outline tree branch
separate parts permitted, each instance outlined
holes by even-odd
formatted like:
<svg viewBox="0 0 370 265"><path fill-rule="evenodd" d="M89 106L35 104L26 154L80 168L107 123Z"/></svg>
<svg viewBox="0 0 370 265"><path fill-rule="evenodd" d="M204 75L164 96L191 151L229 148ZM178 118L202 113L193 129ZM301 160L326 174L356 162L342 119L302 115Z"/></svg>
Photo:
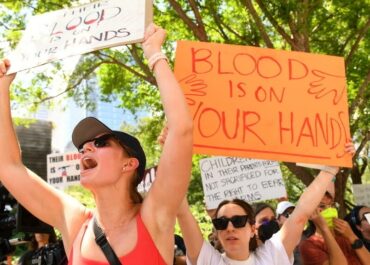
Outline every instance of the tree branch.
<svg viewBox="0 0 370 265"><path fill-rule="evenodd" d="M69 86L63 91L53 96L46 97L37 102L33 103L37 105L47 101L58 97L66 93L71 90L75 89L78 85L80 85L83 80L85 79L101 65L108 62L102 61L98 63L89 68L73 85Z"/></svg>
<svg viewBox="0 0 370 265"><path fill-rule="evenodd" d="M140 57L138 53L138 49L136 44L132 44L131 46L131 50L129 47L129 50L131 54L135 61L139 66L148 78L152 78L153 79L149 82L152 84L155 84L156 86L156 82L154 77L152 73L147 65L143 63L143 61Z"/></svg>
<svg viewBox="0 0 370 265"><path fill-rule="evenodd" d="M367 74L366 78L364 81L361 85L359 89L355 99L353 101L350 107L349 113L352 117L354 114L355 108L357 108L361 106L363 101L365 91L369 84L370 80L370 69Z"/></svg>
<svg viewBox="0 0 370 265"><path fill-rule="evenodd" d="M242 2L249 11L253 18L261 34L262 38L266 44L267 47L270 48L274 48L273 44L270 39L260 18L252 4L251 0L245 0L245 3L243 0Z"/></svg>
<svg viewBox="0 0 370 265"><path fill-rule="evenodd" d="M222 20L219 15L216 9L212 4L210 7L210 11L214 19L216 25L221 35L226 41L227 42L229 41L229 37L228 36L224 30L223 27L225 27L226 28L226 25L223 26L223 24ZM229 31L229 28L226 29L228 29Z"/></svg>
<svg viewBox="0 0 370 265"><path fill-rule="evenodd" d="M197 28L199 32L200 35L204 36L205 39L207 42L208 38L204 25L202 18L200 14L199 9L196 2L193 0L189 0L189 3L192 9L195 16L195 17L197 24Z"/></svg>
<svg viewBox="0 0 370 265"><path fill-rule="evenodd" d="M361 142L359 146L356 150L356 152L354 156L354 158L359 156L360 153L367 143L369 142L370 138L370 130L369 130L365 132L364 133L364 137Z"/></svg>
<svg viewBox="0 0 370 265"><path fill-rule="evenodd" d="M276 30L292 47L294 49L296 49L294 41L291 38L284 30L282 27L280 27L276 20L273 17L264 4L261 0L256 0L256 1L259 6L270 22Z"/></svg>
<svg viewBox="0 0 370 265"><path fill-rule="evenodd" d="M109 63L116 64L118 65L135 75L143 79L153 85L156 85L155 79L152 77L144 75L130 67L123 63L118 60L110 55L106 54L101 51L98 51L94 53L97 57L103 60L103 59L101 56L108 58L112 61L108 62L105 63Z"/></svg>
<svg viewBox="0 0 370 265"><path fill-rule="evenodd" d="M182 9L181 5L176 1L172 0L169 0L170 5L174 8L175 11L184 22L191 30L197 38L201 41L208 41L208 37L205 32L206 31L202 32L202 31L186 14Z"/></svg>
<svg viewBox="0 0 370 265"><path fill-rule="evenodd" d="M291 172L295 175L307 186L312 182L314 178L312 174L304 168L302 167L296 166L296 163L284 162L284 166L285 164Z"/></svg>
<svg viewBox="0 0 370 265"><path fill-rule="evenodd" d="M352 47L350 52L347 57L345 61L345 64L348 65L351 61L355 52L357 49L360 42L364 37L366 35L367 31L370 27L370 18L365 25L359 32L358 36Z"/></svg>

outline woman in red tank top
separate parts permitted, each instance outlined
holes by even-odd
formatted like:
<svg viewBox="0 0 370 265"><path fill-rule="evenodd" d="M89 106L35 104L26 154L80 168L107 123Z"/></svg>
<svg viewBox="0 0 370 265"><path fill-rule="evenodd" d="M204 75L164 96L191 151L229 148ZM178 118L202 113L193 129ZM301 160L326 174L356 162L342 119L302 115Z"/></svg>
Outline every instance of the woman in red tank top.
<svg viewBox="0 0 370 265"><path fill-rule="evenodd" d="M92 227L91 216L95 218L102 229L115 253L125 265L142 264L148 265L171 264L173 260L174 246L174 227L177 210L187 190L191 169L192 145L192 120L182 91L171 70L166 57L160 50L165 38L165 30L151 23L146 30L142 47L149 66L144 72L150 82L157 83L167 121L168 133L157 169L155 182L143 201L137 190L137 186L143 178L146 161L145 155L139 141L134 137L124 132L112 130L98 120L92 117L85 118L76 125L72 135L72 141L81 153L80 167L81 171L80 183L92 192L96 203L96 210L88 210L79 202L64 193L53 189L23 165L11 118L9 88L16 74L5 75L10 65L9 59L0 61L0 145L7 152L0 152L0 179L2 183L23 206L40 219L61 231L66 252L70 259L69 264L109 264L96 242ZM107 59L108 64L112 61Z"/></svg>

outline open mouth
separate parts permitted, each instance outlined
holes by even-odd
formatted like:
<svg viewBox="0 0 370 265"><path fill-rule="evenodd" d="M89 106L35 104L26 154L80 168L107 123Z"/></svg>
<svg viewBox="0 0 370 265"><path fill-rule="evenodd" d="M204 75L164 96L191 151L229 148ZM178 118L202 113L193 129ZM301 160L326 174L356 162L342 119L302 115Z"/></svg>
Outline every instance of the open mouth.
<svg viewBox="0 0 370 265"><path fill-rule="evenodd" d="M91 169L96 167L97 166L97 162L93 159L89 157L83 157L81 161L82 169L85 170Z"/></svg>

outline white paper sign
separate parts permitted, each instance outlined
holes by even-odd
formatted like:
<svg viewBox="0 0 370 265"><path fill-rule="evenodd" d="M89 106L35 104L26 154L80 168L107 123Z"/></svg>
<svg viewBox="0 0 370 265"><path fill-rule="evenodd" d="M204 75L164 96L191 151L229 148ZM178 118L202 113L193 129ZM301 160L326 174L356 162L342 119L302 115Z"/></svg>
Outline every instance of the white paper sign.
<svg viewBox="0 0 370 265"><path fill-rule="evenodd" d="M79 184L80 182L80 167L79 162L82 154L76 152L67 153L61 154L60 153L52 154L47 155L47 182L54 187L58 189L64 189L69 186Z"/></svg>
<svg viewBox="0 0 370 265"><path fill-rule="evenodd" d="M11 67L7 73L12 73L38 66L52 61L74 55L82 54L101 49L136 42L143 40L146 26L152 19L152 0L104 0L77 7L50 12L32 17L27 25L26 29L19 44L14 52L8 57L11 62Z"/></svg>
<svg viewBox="0 0 370 265"><path fill-rule="evenodd" d="M236 198L243 199L248 202L251 202L276 198L286 197L286 191L281 172L278 162L274 161L249 159L230 157L214 157L200 160L200 166L203 188L207 209L212 209L217 208L218 204L223 200Z"/></svg>
<svg viewBox="0 0 370 265"><path fill-rule="evenodd" d="M148 192L154 181L156 177L156 174L157 166L145 170L145 175L143 179L139 184L137 188L138 192L144 195Z"/></svg>
<svg viewBox="0 0 370 265"><path fill-rule="evenodd" d="M365 205L369 206L370 204L370 184L353 184L353 193L356 204L357 205Z"/></svg>

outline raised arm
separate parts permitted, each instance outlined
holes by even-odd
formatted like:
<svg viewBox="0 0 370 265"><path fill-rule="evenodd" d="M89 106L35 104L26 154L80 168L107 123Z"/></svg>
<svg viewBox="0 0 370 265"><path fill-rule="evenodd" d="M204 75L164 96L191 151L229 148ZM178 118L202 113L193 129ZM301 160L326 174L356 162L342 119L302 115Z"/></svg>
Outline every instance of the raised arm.
<svg viewBox="0 0 370 265"><path fill-rule="evenodd" d="M161 226L174 224L177 211L180 204L186 193L191 173L192 143L192 120L182 91L167 61L160 56L161 46L164 41L166 34L164 30L153 24L148 27L143 44L144 53L149 62L150 66L153 66L153 71L158 85L165 114L167 121L167 136L163 148L156 175L156 179L145 200L141 213L149 218L154 218ZM161 58L156 60L152 58Z"/></svg>
<svg viewBox="0 0 370 265"><path fill-rule="evenodd" d="M65 222L66 218L72 220L77 216L71 213L79 213L82 217L85 209L76 201L50 187L50 186L34 173L26 168L22 162L20 149L12 122L10 106L10 97L9 92L10 86L15 76L14 74L6 76L5 74L10 65L9 60L1 60L0 65L0 144L2 150L0 153L0 179L2 183L15 198L20 203L34 215L43 221L55 227L61 231L68 245L68 240L70 234L74 234L74 228L67 226Z"/></svg>
<svg viewBox="0 0 370 265"><path fill-rule="evenodd" d="M311 219L320 231L323 238L328 251L328 259L322 264L327 265L347 265L347 260L341 249L338 244L334 237L332 232L324 219L316 209L314 213L311 218Z"/></svg>
<svg viewBox="0 0 370 265"><path fill-rule="evenodd" d="M197 264L197 260L199 256L204 240L201 231L197 222L191 212L186 197L181 204L177 215L177 219L182 232L183 238L185 242L186 250L186 254L192 265L193 264Z"/></svg>
<svg viewBox="0 0 370 265"><path fill-rule="evenodd" d="M288 255L288 257L292 255L294 249L300 240L303 229L308 219L314 211L316 209L330 184L337 173L338 173L339 169L338 167L327 167L326 171L322 170L319 174L314 180L306 189L301 196L297 204L295 209L292 214L287 220L284 224L281 229L281 235L282 241ZM354 154L354 148L352 143L346 143L345 148L346 152L352 155Z"/></svg>

